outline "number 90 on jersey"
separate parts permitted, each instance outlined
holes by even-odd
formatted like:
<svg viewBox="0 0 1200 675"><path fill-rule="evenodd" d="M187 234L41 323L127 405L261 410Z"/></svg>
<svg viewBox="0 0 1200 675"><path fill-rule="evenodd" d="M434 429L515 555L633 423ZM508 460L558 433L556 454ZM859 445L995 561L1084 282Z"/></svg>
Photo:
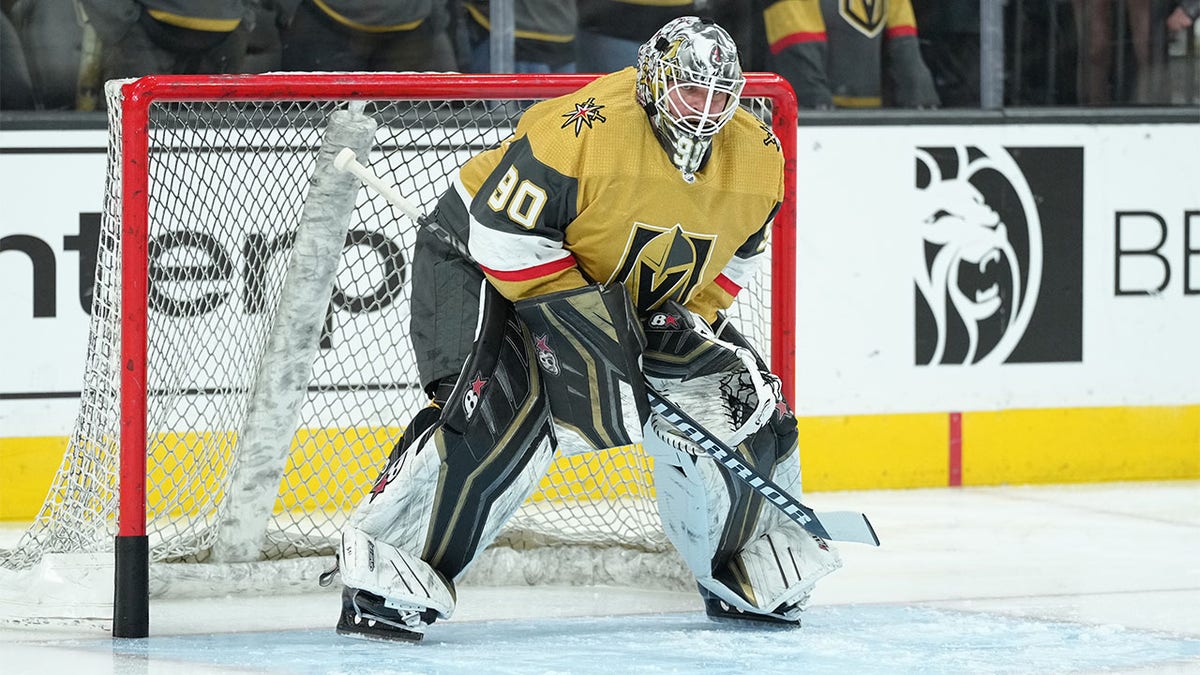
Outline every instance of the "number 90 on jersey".
<svg viewBox="0 0 1200 675"><path fill-rule="evenodd" d="M525 229L532 229L536 224L547 201L546 190L525 179L520 179L516 166L510 166L487 201L488 206L495 212L506 214L511 221Z"/></svg>

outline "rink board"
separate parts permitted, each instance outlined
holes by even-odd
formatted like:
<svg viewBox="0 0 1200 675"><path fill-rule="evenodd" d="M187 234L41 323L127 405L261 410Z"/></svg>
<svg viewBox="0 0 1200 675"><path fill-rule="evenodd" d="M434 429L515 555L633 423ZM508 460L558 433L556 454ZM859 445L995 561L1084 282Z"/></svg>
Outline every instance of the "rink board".
<svg viewBox="0 0 1200 675"><path fill-rule="evenodd" d="M988 485L1200 478L1200 406L1016 410L962 414L956 449L947 414L805 417L799 420L805 490L890 489L960 485ZM67 444L67 437L0 439L0 458L7 470L0 473L0 520L26 520L36 515ZM371 428L354 434L364 442L328 444L323 462L300 474L309 486L299 494L322 495L321 485L350 483L343 467L357 466L363 452L384 458L399 430L395 428ZM576 485L570 499L595 500L627 495L626 483L615 476L607 480ZM303 454L297 450L313 437L341 437L337 434L304 431L293 444L292 464ZM599 465L593 458L579 457L556 460L557 474L570 475L572 466L581 462ZM284 497L277 508L304 510L324 509L332 506L298 502ZM537 499L556 499L563 493L544 478ZM179 467L181 475L198 479L205 474ZM159 446L159 452L170 452L171 442ZM961 481L951 480L957 469ZM638 470L627 465L621 472ZM189 439L174 441L186 445Z"/></svg>

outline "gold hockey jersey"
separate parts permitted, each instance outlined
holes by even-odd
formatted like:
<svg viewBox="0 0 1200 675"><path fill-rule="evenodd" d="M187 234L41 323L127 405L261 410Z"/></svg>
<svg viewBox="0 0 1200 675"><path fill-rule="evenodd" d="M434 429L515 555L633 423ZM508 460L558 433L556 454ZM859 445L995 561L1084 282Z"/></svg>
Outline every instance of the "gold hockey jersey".
<svg viewBox="0 0 1200 675"><path fill-rule="evenodd" d="M640 314L649 311L670 297L712 321L750 281L767 242L768 229L783 197L783 155L771 128L743 109L714 137L710 157L692 184L687 182L663 150L634 94L635 69L628 68L602 77L571 94L535 104L523 115L514 133L497 148L477 155L461 167L457 187L470 212L469 251L491 282L507 299L516 300L596 283L625 283Z"/></svg>
<svg viewBox="0 0 1200 675"><path fill-rule="evenodd" d="M765 6L763 18L771 55L771 68L785 77L792 84L801 107L878 107L886 103L906 107L937 107L938 100L931 76L920 55L915 18L910 0L756 0ZM891 87L889 100L885 101L885 80Z"/></svg>

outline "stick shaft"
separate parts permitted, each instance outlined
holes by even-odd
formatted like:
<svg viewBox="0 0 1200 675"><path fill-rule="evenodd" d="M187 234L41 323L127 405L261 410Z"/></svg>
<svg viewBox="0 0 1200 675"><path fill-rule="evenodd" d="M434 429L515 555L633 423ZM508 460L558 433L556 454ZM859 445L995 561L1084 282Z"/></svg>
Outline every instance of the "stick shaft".
<svg viewBox="0 0 1200 675"><path fill-rule="evenodd" d="M369 169L358 161L352 150L344 149L335 160L335 166L356 176L366 185L374 190L415 222L421 217L421 212L392 186L386 183Z"/></svg>
<svg viewBox="0 0 1200 675"><path fill-rule="evenodd" d="M698 445L735 476L761 495L807 531L821 538L838 541L851 541L878 546L879 541L865 515L854 513L838 513L825 520L743 459L732 449L667 399L652 389L647 388L652 410Z"/></svg>

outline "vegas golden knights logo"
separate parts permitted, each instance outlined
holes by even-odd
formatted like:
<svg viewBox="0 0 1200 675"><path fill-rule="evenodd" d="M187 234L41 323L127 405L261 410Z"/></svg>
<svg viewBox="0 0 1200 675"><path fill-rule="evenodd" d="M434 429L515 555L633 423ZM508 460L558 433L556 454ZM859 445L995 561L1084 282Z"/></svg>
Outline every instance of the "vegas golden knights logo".
<svg viewBox="0 0 1200 675"><path fill-rule="evenodd" d="M884 26L887 0L838 0L839 14L854 28L866 36L872 38L879 34Z"/></svg>
<svg viewBox="0 0 1200 675"><path fill-rule="evenodd" d="M690 233L677 224L669 228L661 228L638 222L635 226L625 249L622 262L608 283L621 282L626 285L639 313L643 314L660 306L668 298L685 304L701 279L708 263L716 236Z"/></svg>

